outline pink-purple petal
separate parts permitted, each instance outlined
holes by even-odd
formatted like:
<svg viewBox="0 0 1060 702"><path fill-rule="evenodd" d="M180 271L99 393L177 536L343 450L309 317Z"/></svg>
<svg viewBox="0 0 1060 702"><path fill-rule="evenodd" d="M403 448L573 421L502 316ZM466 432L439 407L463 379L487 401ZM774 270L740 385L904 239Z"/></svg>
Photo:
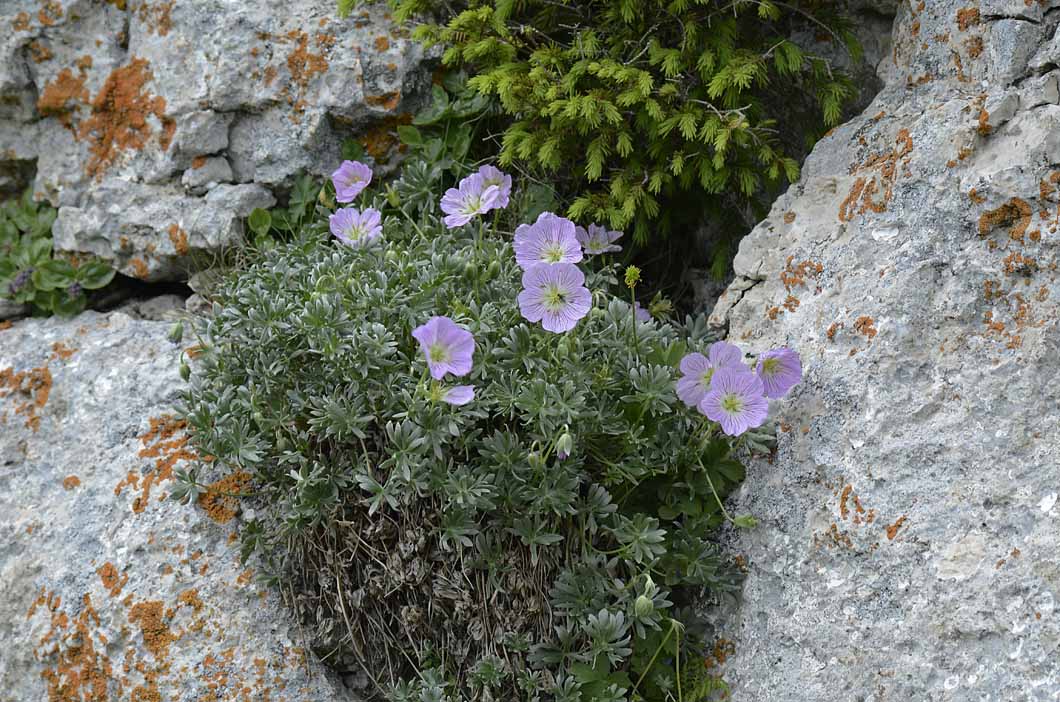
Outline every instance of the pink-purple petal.
<svg viewBox="0 0 1060 702"><path fill-rule="evenodd" d="M442 398L444 402L456 406L464 405L472 401L474 397L475 391L474 387L469 385L461 385L448 388Z"/></svg>

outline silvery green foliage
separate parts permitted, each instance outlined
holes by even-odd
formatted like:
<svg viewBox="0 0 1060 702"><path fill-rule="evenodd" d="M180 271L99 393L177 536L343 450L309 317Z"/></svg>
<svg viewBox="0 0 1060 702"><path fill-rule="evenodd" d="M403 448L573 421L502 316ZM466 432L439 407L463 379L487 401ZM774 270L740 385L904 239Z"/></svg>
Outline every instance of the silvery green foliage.
<svg viewBox="0 0 1060 702"><path fill-rule="evenodd" d="M522 320L516 302L521 280L507 233L476 225L448 231L427 199L401 210L378 196L373 204L384 211L384 236L373 246L350 249L327 237L322 215L293 240L269 250L222 285L214 315L198 329L203 347L185 397L185 412L198 449L216 458L209 471L251 473L253 518L241 529L245 555L255 552L299 608L321 656L341 667L359 666L391 699L625 699L635 695L658 696L675 684L675 655L681 655L680 680L703 687L695 637L684 631L686 590L731 587L733 575L707 536L722 518L710 481L724 497L744 476L727 439L704 438L704 419L675 397L676 363L689 350L704 350L709 340L702 320L636 322L630 303L613 295L619 289L614 267L585 265L594 308L570 333L552 334ZM440 401L411 330L435 315L446 315L472 332L477 344L472 372L459 381L476 386L475 401L457 408ZM389 193L392 204L407 185L400 181ZM185 495L199 478L184 475Z"/></svg>

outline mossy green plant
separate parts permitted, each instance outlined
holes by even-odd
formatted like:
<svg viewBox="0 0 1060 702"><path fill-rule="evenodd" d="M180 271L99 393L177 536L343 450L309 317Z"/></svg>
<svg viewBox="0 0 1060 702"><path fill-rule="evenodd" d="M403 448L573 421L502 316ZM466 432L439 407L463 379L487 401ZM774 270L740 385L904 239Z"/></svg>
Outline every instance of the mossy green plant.
<svg viewBox="0 0 1060 702"><path fill-rule="evenodd" d="M88 291L99 289L110 283L116 273L112 267L97 259L77 260L76 265L69 260L54 256L51 229L56 217L56 211L52 208L34 201L31 190L27 190L22 197L0 204L0 298L29 306L34 314L71 316L83 310L88 302Z"/></svg>

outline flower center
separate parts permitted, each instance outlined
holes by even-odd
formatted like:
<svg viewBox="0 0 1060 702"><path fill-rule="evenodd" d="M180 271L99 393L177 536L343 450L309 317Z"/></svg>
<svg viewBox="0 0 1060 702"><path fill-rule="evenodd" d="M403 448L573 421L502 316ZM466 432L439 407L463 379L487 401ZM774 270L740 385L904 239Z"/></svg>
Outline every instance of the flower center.
<svg viewBox="0 0 1060 702"><path fill-rule="evenodd" d="M781 363L779 358L773 357L764 360L762 365L763 373L767 375L775 375L780 369Z"/></svg>
<svg viewBox="0 0 1060 702"><path fill-rule="evenodd" d="M429 346L428 351L428 357L432 363L444 363L450 361L450 354L448 349L444 344L436 343Z"/></svg>
<svg viewBox="0 0 1060 702"><path fill-rule="evenodd" d="M469 196L467 200L465 201L462 214L473 215L478 213L481 208L481 196Z"/></svg>
<svg viewBox="0 0 1060 702"><path fill-rule="evenodd" d="M544 293L543 300L545 307L551 311L557 311L566 305L567 299L567 292L561 289L556 284L550 284Z"/></svg>
<svg viewBox="0 0 1060 702"><path fill-rule="evenodd" d="M542 258L544 262L553 263L557 263L562 262L564 254L563 248L559 243L554 243L546 246L546 247L542 252Z"/></svg>
<svg viewBox="0 0 1060 702"><path fill-rule="evenodd" d="M744 401L739 395L732 393L723 396L720 403L721 408L728 414L737 414L743 411Z"/></svg>
<svg viewBox="0 0 1060 702"><path fill-rule="evenodd" d="M710 383L715 370L712 366L704 372L702 376L702 383L709 386Z"/></svg>

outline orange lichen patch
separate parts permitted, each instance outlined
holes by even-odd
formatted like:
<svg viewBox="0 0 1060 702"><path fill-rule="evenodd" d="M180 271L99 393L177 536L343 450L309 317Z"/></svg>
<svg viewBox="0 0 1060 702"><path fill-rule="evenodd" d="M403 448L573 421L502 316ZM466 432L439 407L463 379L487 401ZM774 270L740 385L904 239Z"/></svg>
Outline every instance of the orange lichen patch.
<svg viewBox="0 0 1060 702"><path fill-rule="evenodd" d="M849 509L847 504L853 488L851 484L847 484L843 489L840 498L839 505L841 518L844 520L848 519Z"/></svg>
<svg viewBox="0 0 1060 702"><path fill-rule="evenodd" d="M11 368L0 370L0 399L16 395L22 399L16 405L15 410L16 414L27 416L25 426L35 432L39 429L40 423L39 411L46 405L52 388L52 376L48 367L44 366L26 371L16 372Z"/></svg>
<svg viewBox="0 0 1060 702"><path fill-rule="evenodd" d="M907 515L903 515L892 524L885 527L885 530L888 540L894 540L899 530L907 519Z"/></svg>
<svg viewBox="0 0 1060 702"><path fill-rule="evenodd" d="M1024 256L1014 251L1004 258L1002 262L1004 275L1032 275L1038 268L1038 262L1033 258Z"/></svg>
<svg viewBox="0 0 1060 702"><path fill-rule="evenodd" d="M89 97L88 92L84 86L85 78L83 74L75 78L70 68L64 68L52 82L46 84L37 101L37 109L43 115L57 115L70 111L75 106L70 103L87 102Z"/></svg>
<svg viewBox="0 0 1060 702"><path fill-rule="evenodd" d="M46 0L38 13L38 20L43 27L53 26L63 17L63 9L61 3L57 0Z"/></svg>
<svg viewBox="0 0 1060 702"><path fill-rule="evenodd" d="M870 157L866 162L857 167L855 171L872 171L871 177L860 176L856 179L846 197L840 205L838 216L840 221L850 221L857 215L872 211L878 213L886 211L886 206L893 196L893 187L899 174L899 165L907 169L913 147L913 142L908 129L900 129L895 140L895 147L884 153ZM876 193L880 193L880 200L875 197Z"/></svg>
<svg viewBox="0 0 1060 702"><path fill-rule="evenodd" d="M130 622L139 625L145 646L154 656L157 661L162 662L167 658L169 646L176 638L165 622L165 611L162 601L145 601L134 604L131 608L128 617Z"/></svg>
<svg viewBox="0 0 1060 702"><path fill-rule="evenodd" d="M171 12L174 6L175 0L169 0L169 2L160 2L152 5L145 0L139 7L138 13L140 21L144 24L149 33L155 33L159 36L166 36L172 27Z"/></svg>
<svg viewBox="0 0 1060 702"><path fill-rule="evenodd" d="M79 71L83 73L93 66L93 60L92 56L86 54L80 58L75 61L75 65Z"/></svg>
<svg viewBox="0 0 1060 702"><path fill-rule="evenodd" d="M187 233L176 224L171 224L167 231L169 238L174 248L175 252L179 255L184 256L188 254L190 249L189 246Z"/></svg>
<svg viewBox="0 0 1060 702"><path fill-rule="evenodd" d="M52 343L52 353L49 360L67 360L73 356L77 352L76 348L67 347L62 341Z"/></svg>
<svg viewBox="0 0 1060 702"><path fill-rule="evenodd" d="M18 13L18 14L12 22L12 27L14 31L28 31L31 27L31 19L29 14L23 11Z"/></svg>
<svg viewBox="0 0 1060 702"><path fill-rule="evenodd" d="M789 312L795 312L801 303L799 299L789 294L786 298L782 306Z"/></svg>
<svg viewBox="0 0 1060 702"><path fill-rule="evenodd" d="M295 49L288 55L286 63L293 83L297 85L304 90L315 76L322 74L328 69L328 63L323 54L314 54L308 50L308 42L309 38L306 33L293 29L286 37L295 42Z"/></svg>
<svg viewBox="0 0 1060 702"><path fill-rule="evenodd" d="M984 49L984 46L982 38L978 36L967 38L964 43L965 48L969 56L974 59L979 57L982 53Z"/></svg>
<svg viewBox="0 0 1060 702"><path fill-rule="evenodd" d="M35 40L29 44L30 51L34 62L39 64L47 61L54 57L53 52L46 46L39 41Z"/></svg>
<svg viewBox="0 0 1060 702"><path fill-rule="evenodd" d="M835 337L837 333L844 325L840 322L833 322L829 327L826 332L826 336L829 341L834 341Z"/></svg>
<svg viewBox="0 0 1060 702"><path fill-rule="evenodd" d="M979 24L980 20L980 12L978 8L972 7L959 9L956 14L956 18L958 29L962 32L966 31L971 27Z"/></svg>
<svg viewBox="0 0 1060 702"><path fill-rule="evenodd" d="M4 320L0 321L0 331L5 331L11 329L13 326L13 321L9 319L10 320Z"/></svg>
<svg viewBox="0 0 1060 702"><path fill-rule="evenodd" d="M383 52L388 50L390 45L388 37L384 35L380 35L375 39L374 43L374 47L377 52Z"/></svg>
<svg viewBox="0 0 1060 702"><path fill-rule="evenodd" d="M365 103L374 107L381 107L389 111L395 110L400 103L401 97L400 91L394 91L375 96L370 95L365 97Z"/></svg>
<svg viewBox="0 0 1060 702"><path fill-rule="evenodd" d="M191 163L191 167L196 170L200 169L206 164L207 160L207 156L198 156L193 159Z"/></svg>
<svg viewBox="0 0 1060 702"><path fill-rule="evenodd" d="M365 132L360 141L366 152L378 162L387 160L393 149L398 148L399 150L403 147L396 131L398 126L411 123L412 115L408 113L382 120L377 124Z"/></svg>
<svg viewBox="0 0 1060 702"><path fill-rule="evenodd" d="M981 204L986 201L986 197L978 194L976 189L972 188L968 194L969 198L976 204Z"/></svg>
<svg viewBox="0 0 1060 702"><path fill-rule="evenodd" d="M708 669L724 665L728 658L734 654L736 649L734 643L724 638L719 638L715 643L710 652L704 659L704 668Z"/></svg>
<svg viewBox="0 0 1060 702"><path fill-rule="evenodd" d="M110 562L108 561L96 571L100 578L102 585L109 593L111 597L119 596L129 577L127 573L119 573L118 569Z"/></svg>
<svg viewBox="0 0 1060 702"><path fill-rule="evenodd" d="M201 457L187 446L190 437L185 434L186 422L169 415L150 419L150 429L139 438L144 447L138 455L143 458L155 458L155 469L142 477L131 471L115 488L115 494L120 495L125 485L140 490L140 494L133 501L133 512L142 513L149 503L152 487L172 478L173 467L180 460L208 460L208 457Z"/></svg>
<svg viewBox="0 0 1060 702"><path fill-rule="evenodd" d="M780 308L775 306L767 309L766 314L767 318L771 320L776 320L778 315L780 312Z"/></svg>
<svg viewBox="0 0 1060 702"><path fill-rule="evenodd" d="M170 138L175 124L164 116L166 104L164 97L150 95L145 86L153 77L147 60L135 57L126 65L115 69L108 77L92 104L92 113L79 127L78 138L92 140L89 149L91 155L85 174L98 178L124 151L144 149L153 132L148 118L154 116L162 126L159 145L164 149L168 148L167 131Z"/></svg>
<svg viewBox="0 0 1060 702"><path fill-rule="evenodd" d="M1008 227L1010 239L1022 242L1023 236L1031 222L1032 208L1027 202L1019 198L1013 197L1008 202L993 210L988 211L981 216L978 223L978 230L981 237L987 236L995 229L999 227Z"/></svg>
<svg viewBox="0 0 1060 702"><path fill-rule="evenodd" d="M190 607L197 613L201 611L204 607L204 605L198 594L198 591L194 589L190 589L181 593L178 597L178 602L182 605Z"/></svg>
<svg viewBox="0 0 1060 702"><path fill-rule="evenodd" d="M242 494L250 482L251 475L244 471L237 471L207 486L207 490L198 497L198 504L212 520L219 524L226 524L234 518L238 511L239 499L238 495Z"/></svg>
<svg viewBox="0 0 1060 702"><path fill-rule="evenodd" d="M81 482L78 476L74 475L69 475L63 479L62 483L64 490L71 490L79 486Z"/></svg>
<svg viewBox="0 0 1060 702"><path fill-rule="evenodd" d="M981 108L977 120L977 132L982 136L987 136L992 132L993 128L989 123L989 114L986 110Z"/></svg>
<svg viewBox="0 0 1060 702"><path fill-rule="evenodd" d="M142 258L136 257L131 259L129 263L133 270L133 276L144 281L149 275L150 271L146 262Z"/></svg>
<svg viewBox="0 0 1060 702"><path fill-rule="evenodd" d="M808 276L815 278L823 272L823 267L821 263L807 259L798 264L793 266L794 256L788 256L785 270L780 273L780 278L786 289L790 292L793 287L806 287L805 278Z"/></svg>
<svg viewBox="0 0 1060 702"><path fill-rule="evenodd" d="M277 69L273 66L268 66L264 69L263 76L263 81L266 86L270 86L274 81L276 77L277 73Z"/></svg>
<svg viewBox="0 0 1060 702"><path fill-rule="evenodd" d="M108 688L114 676L110 661L104 653L96 650L92 632L99 627L100 619L86 593L79 613L72 619L64 612L59 611L60 602L58 597L49 596L47 606L52 613L50 629L36 647L35 654L38 659L53 662L40 674L45 683L48 702L107 702L110 698Z"/></svg>
<svg viewBox="0 0 1060 702"><path fill-rule="evenodd" d="M862 335L867 339L871 340L878 332L875 326L872 326L876 323L871 317L863 315L854 320L854 329L857 333Z"/></svg>

